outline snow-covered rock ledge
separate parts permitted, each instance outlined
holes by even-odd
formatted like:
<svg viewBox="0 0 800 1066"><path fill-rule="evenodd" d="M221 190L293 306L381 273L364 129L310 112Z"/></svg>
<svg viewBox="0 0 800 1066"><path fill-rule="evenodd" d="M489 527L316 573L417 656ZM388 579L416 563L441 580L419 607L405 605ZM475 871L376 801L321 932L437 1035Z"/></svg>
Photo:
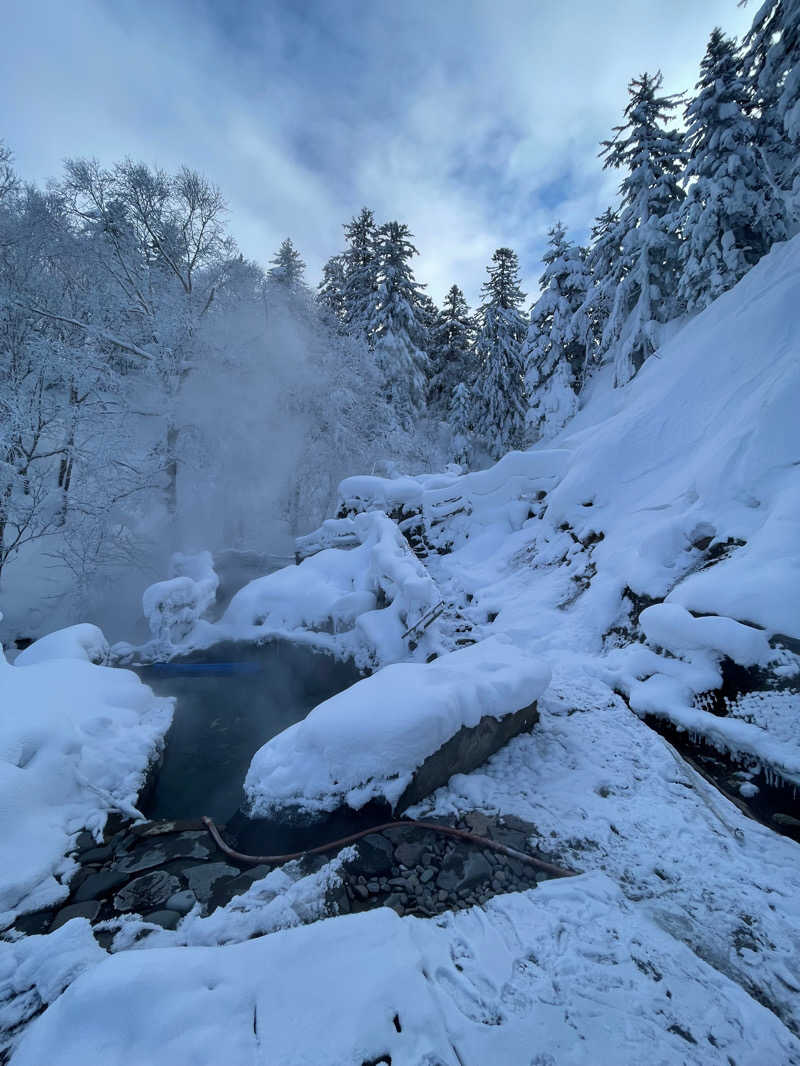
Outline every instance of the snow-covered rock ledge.
<svg viewBox="0 0 800 1066"><path fill-rule="evenodd" d="M482 763L513 736L532 727L538 718L535 703L550 681L550 668L500 638L491 638L427 664L403 663L391 665L319 705L304 719L269 741L254 756L244 786L251 817L272 817L290 811L313 817L345 805L357 810L371 801L383 801L399 812L443 784L455 773L467 773Z"/></svg>

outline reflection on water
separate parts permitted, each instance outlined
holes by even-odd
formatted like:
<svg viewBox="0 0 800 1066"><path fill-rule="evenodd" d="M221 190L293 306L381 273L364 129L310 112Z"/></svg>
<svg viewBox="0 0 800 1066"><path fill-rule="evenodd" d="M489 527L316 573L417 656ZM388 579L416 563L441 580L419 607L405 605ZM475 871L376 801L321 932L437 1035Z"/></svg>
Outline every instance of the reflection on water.
<svg viewBox="0 0 800 1066"><path fill-rule="evenodd" d="M178 661L137 667L138 674L157 694L177 697L174 719L168 737L163 763L153 789L142 808L148 818L196 818L205 813L224 824L243 802L242 785L253 754L266 741L305 716L315 705L358 680L359 674L355 667L289 642L272 642L262 646L226 643Z"/></svg>

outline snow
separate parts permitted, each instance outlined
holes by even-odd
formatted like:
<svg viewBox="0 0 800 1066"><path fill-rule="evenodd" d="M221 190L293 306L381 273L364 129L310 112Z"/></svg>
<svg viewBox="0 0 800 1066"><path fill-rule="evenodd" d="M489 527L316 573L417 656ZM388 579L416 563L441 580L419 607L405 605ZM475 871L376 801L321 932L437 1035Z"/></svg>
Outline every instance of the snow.
<svg viewBox="0 0 800 1066"><path fill-rule="evenodd" d="M210 552L204 551L194 555L175 553L170 561L170 579L150 585L142 594L142 609L153 636L154 650L161 654L167 653L190 633L196 623L215 600L219 581L213 566L213 560Z"/></svg>
<svg viewBox="0 0 800 1066"><path fill-rule="evenodd" d="M501 718L533 703L549 683L548 668L508 642L492 638L427 664L405 663L391 665L320 704L307 717L271 739L254 755L244 786L252 816L264 816L291 805L310 812L329 811L344 803L356 810L377 797L394 806L410 782L415 769L463 727L473 727L485 716Z"/></svg>
<svg viewBox="0 0 800 1066"><path fill-rule="evenodd" d="M56 934L2 947L1 993L28 956L32 1005L51 1004L23 1033L11 1066L209 1062L363 1063L536 1066L658 1063L662 1066L800 1064L797 958L800 954L800 850L795 842L742 815L636 714L656 714L792 781L800 779L795 693L739 701L727 719L694 707L695 695L720 684L722 656L794 677L797 665L767 641L776 634L800 637L800 424L795 411L800 388L800 238L775 248L735 288L678 328L626 388L612 391L607 370L592 382L583 407L548 447L509 454L491 469L466 475L349 479L340 488L348 518L327 532L348 541L242 589L219 624L195 622L191 639L263 638L278 631L336 649L371 648L376 672L264 746L252 763L247 787L257 813L291 801L324 811L344 799L356 806L377 795L396 800L412 767L459 725L537 697L541 721L469 775L457 775L412 814L453 814L475 809L522 817L534 827L531 844L582 875L429 921L380 910L284 928L319 916L321 885L278 870L251 887L247 900L136 942L139 920L118 932L112 957L94 954L77 919ZM63 659L22 668L0 664L0 692L22 692L3 719L0 850L4 897L53 900L69 833L104 816L96 794L71 780L71 767L124 802L168 715L129 674ZM434 640L442 652L432 664L394 661L411 654L392 634L438 596L446 603ZM420 525L431 547L422 568L404 549L386 512ZM81 734L83 716L132 726L118 750L101 741L99 725ZM456 619L478 644L447 655Z"/></svg>
<svg viewBox="0 0 800 1066"><path fill-rule="evenodd" d="M749 666L766 663L771 658L771 651L768 641L762 632L728 618L716 616L695 618L685 609L674 603L664 603L649 607L640 614L639 623L648 641L676 653L706 648L727 656L740 665Z"/></svg>
<svg viewBox="0 0 800 1066"><path fill-rule="evenodd" d="M473 1066L494 1061L509 1066L593 1066L598 1063L639 1066L644 1047L659 1066L729 1066L731 1053L739 1066L800 1062L800 1044L769 1011L629 904L609 878L596 874L491 901L485 908L445 915L436 923L398 916L386 908L285 931L219 949L188 948L119 952L86 971L25 1033L10 1066L73 1066L102 1059L104 1066L216 1066L220 1063L346 1064L390 1060L396 1066Z"/></svg>
<svg viewBox="0 0 800 1066"><path fill-rule="evenodd" d="M394 523L379 510L329 522L312 537L303 538L305 543L346 545L323 548L296 566L289 566L250 582L236 593L219 623L198 622L170 651L174 654L226 640L261 641L278 637L305 642L343 658L352 657L361 668L408 658L410 637L415 635L418 655L421 659L439 648L436 624L414 631L442 600L435 583Z"/></svg>
<svg viewBox="0 0 800 1066"><path fill-rule="evenodd" d="M109 653L109 645L99 627L90 623L80 623L48 634L37 640L17 655L14 661L16 666L28 666L61 659L77 659L100 665L107 664Z"/></svg>
<svg viewBox="0 0 800 1066"><path fill-rule="evenodd" d="M61 631L45 650L60 653L78 648L82 654L75 658L46 658L23 667L0 662L0 928L8 924L17 913L44 907L67 898L66 879L75 866L65 856L79 829L102 830L109 809L132 810L149 761L158 750L171 719L172 700L156 698L134 673L91 664L86 658L84 644Z"/></svg>

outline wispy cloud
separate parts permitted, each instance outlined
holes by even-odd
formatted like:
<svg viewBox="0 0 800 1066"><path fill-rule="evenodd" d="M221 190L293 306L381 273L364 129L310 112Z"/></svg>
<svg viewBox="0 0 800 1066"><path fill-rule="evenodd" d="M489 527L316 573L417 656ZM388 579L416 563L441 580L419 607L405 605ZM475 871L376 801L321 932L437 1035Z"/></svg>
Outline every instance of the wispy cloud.
<svg viewBox="0 0 800 1066"><path fill-rule="evenodd" d="M534 294L547 228L560 217L579 240L613 195L616 178L601 170L596 148L622 114L627 80L638 71L662 68L668 89L690 89L710 31L715 24L741 34L752 15L726 0L609 1L579 0L405 0L323 0L227 3L47 1L13 6L0 45L0 92L8 103L1 133L15 151L22 176L39 180L56 175L67 155L95 155L106 163L129 154L169 168L184 162L207 173L223 188L231 207L231 227L245 254L265 263L284 236L292 235L316 277L324 259L341 247L341 226L366 202L380 218L396 217L409 222L421 251L416 270L437 300L454 280L461 283L474 303L492 249L503 242L520 251L526 290Z"/></svg>

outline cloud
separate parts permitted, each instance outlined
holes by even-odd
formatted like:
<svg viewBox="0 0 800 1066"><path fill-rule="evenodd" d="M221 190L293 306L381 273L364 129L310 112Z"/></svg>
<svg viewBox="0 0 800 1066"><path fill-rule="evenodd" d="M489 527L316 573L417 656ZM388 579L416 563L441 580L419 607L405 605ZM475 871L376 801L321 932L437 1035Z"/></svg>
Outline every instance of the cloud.
<svg viewBox="0 0 800 1066"><path fill-rule="evenodd" d="M94 155L107 163L128 154L170 168L185 163L203 171L221 186L231 206L230 226L246 255L265 263L287 234L299 245L314 281L325 259L342 246L342 225L366 203L383 218L407 220L421 249L416 271L437 300L457 280L474 304L493 248L507 243L520 252L526 291L534 294L547 228L560 217L579 240L613 196L617 177L601 170L597 144L620 119L631 75L661 67L668 90L691 89L709 32L716 22L741 35L752 15L725 0L659 2L523 0L409 0L399 5L352 0L246 2L235 5L171 1L159 5L78 0L50 2L14 5L0 47L0 93L14 104L0 133L15 151L22 176L41 181L57 174L66 155Z"/></svg>

